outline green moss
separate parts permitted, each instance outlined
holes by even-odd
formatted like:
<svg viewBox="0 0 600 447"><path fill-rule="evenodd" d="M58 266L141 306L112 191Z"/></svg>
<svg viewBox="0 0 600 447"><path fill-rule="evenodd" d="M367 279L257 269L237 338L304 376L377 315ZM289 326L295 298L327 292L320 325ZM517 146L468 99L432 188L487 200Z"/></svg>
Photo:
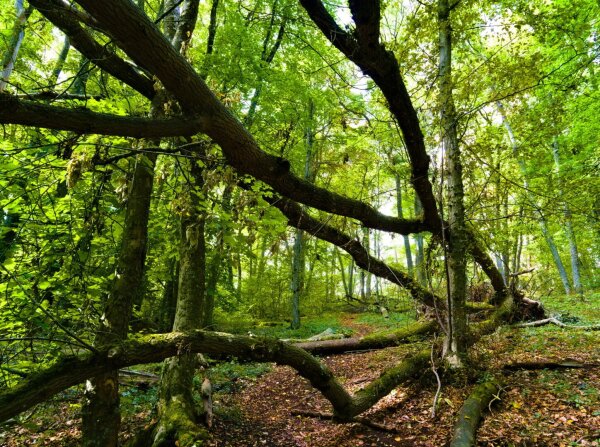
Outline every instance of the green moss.
<svg viewBox="0 0 600 447"><path fill-rule="evenodd" d="M400 329L388 330L371 334L362 338L365 344L384 344L389 341L390 337L396 339L398 342L411 340L420 335L431 332L436 326L435 322L417 322Z"/></svg>

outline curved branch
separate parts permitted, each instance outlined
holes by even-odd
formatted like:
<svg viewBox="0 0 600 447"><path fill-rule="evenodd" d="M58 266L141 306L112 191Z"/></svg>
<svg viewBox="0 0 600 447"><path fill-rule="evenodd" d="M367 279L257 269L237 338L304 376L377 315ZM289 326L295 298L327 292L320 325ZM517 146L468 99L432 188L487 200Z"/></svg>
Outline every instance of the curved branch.
<svg viewBox="0 0 600 447"><path fill-rule="evenodd" d="M288 219L288 225L305 231L321 239L329 242L339 247L351 255L359 267L377 276L388 280L407 289L415 300L432 307L437 304L442 305L443 301L422 286L410 276L399 270L391 267L382 261L370 255L367 249L359 242L335 228L320 221L310 216L296 203L288 199L264 197L267 201L280 210ZM407 228L410 224L406 222Z"/></svg>
<svg viewBox="0 0 600 447"><path fill-rule="evenodd" d="M426 151L424 139L420 127L419 120L401 75L398 63L393 52L386 50L383 44L378 41L379 13L372 10L372 6L365 5L372 2L351 1L351 8L357 31L351 35L341 30L324 6L321 0L299 0L310 17L330 42L377 84L388 102L388 106L402 131L411 166L411 182L422 203L425 215L425 221L434 233L441 231L441 224L432 187L428 177L428 172L430 159Z"/></svg>
<svg viewBox="0 0 600 447"><path fill-rule="evenodd" d="M93 0L79 0L78 3L118 40L117 44L140 66L152 72L177 99L186 114L203 116L206 123L205 133L221 147L228 163L242 173L248 174L268 184L280 194L307 205L325 211L359 220L367 227L404 234L426 230L420 221L411 221L409 228L404 220L384 215L363 202L345 197L314 185L301 179L290 172L290 165L287 160L268 154L262 150L252 136L216 97L190 64L172 46L148 19L133 3L120 0L107 0L100 2Z"/></svg>
<svg viewBox="0 0 600 447"><path fill-rule="evenodd" d="M188 332L152 335L124 342L114 347L92 355L64 358L53 366L26 379L15 387L0 394L0 421L4 421L65 389L82 382L87 378L132 365L157 362L169 357L191 352L221 355L231 355L243 359L264 362L272 362L290 366L309 381L333 406L336 419L347 421L369 408L402 382L419 373L429 360L429 350L408 358L399 365L388 370L364 389L357 392L354 397L349 394L335 377L330 369L303 349L275 339L258 338L197 330Z"/></svg>
<svg viewBox="0 0 600 447"><path fill-rule="evenodd" d="M20 100L15 96L0 92L0 123L28 125L59 130L68 130L84 134L91 133L139 138L151 138L177 136L190 136L199 132L203 126L201 120L189 118L163 119L153 119L137 117L125 117L93 112L84 108L72 109L47 105L25 100Z"/></svg>
<svg viewBox="0 0 600 447"><path fill-rule="evenodd" d="M139 72L136 68L122 59L103 45L97 42L80 24L77 18L73 16L72 7L59 0L31 0L30 3L45 17L68 36L71 44L75 48L89 60L96 65L139 92L148 99L152 99L156 93L154 88L153 81Z"/></svg>

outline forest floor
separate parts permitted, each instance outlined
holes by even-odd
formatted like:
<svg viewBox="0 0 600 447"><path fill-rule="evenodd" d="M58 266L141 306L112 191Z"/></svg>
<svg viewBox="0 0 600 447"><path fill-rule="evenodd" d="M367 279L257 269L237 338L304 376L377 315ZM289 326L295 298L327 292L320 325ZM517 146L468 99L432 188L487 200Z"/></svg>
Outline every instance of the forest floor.
<svg viewBox="0 0 600 447"><path fill-rule="evenodd" d="M418 382L395 390L362 416L385 426L386 430L373 429L359 423L339 424L313 417L292 415L293 410L331 412L328 402L289 367L252 364L242 365L232 362L215 368L221 371L211 373L217 392L215 396L215 422L208 445L214 447L277 446L286 447L415 446L442 446L448 444L456 414L474 384L466 382L451 386L443 382L435 417L432 417L432 405L437 385L433 374L427 374ZM546 326L535 328L504 328L480 342L472 352L477 367L496 372L503 383L502 391L486 416L478 433L478 446L600 446L600 331L585 331ZM27 446L74 446L79 444L79 406L80 389L72 389L22 415L11 425L0 426L0 445L8 447ZM410 345L382 350L331 356L323 359L350 391L357 390L376 378L383 369L393 365L411 353L427 346L423 341ZM123 436L127 439L152 420L151 405L155 395L154 385L141 387L126 387L123 398L124 414ZM507 364L540 361L575 361L596 366L582 368L500 371ZM374 324L376 317L362 319L354 314L344 314L339 320L340 328L362 335L389 323ZM575 324L600 322L600 303L596 302L583 320L579 318Z"/></svg>

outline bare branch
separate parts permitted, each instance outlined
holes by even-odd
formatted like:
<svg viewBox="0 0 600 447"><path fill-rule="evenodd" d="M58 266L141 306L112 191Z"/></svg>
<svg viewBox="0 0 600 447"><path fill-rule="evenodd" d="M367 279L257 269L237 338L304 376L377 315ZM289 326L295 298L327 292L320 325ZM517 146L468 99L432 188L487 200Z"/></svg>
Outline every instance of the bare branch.
<svg viewBox="0 0 600 447"><path fill-rule="evenodd" d="M91 133L139 138L150 138L174 136L190 136L199 132L202 128L202 121L190 118L154 119L135 117L125 117L93 112L84 108L73 109L48 105L25 100L20 100L16 97L5 93L0 93L0 122L5 123L27 125L60 130L68 130L84 134Z"/></svg>

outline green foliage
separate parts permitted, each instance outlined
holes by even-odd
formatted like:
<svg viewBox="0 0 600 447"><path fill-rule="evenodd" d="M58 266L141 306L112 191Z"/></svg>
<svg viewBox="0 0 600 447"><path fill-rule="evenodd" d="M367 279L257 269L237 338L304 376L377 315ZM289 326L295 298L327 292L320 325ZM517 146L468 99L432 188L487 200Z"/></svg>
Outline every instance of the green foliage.
<svg viewBox="0 0 600 447"><path fill-rule="evenodd" d="M254 380L270 371L271 367L270 364L260 363L245 363L241 364L233 361L227 362L222 362L210 368L208 375L212 384L213 392L220 393L231 393L240 389L244 384L244 382ZM196 388L199 388L200 381L197 381Z"/></svg>
<svg viewBox="0 0 600 447"><path fill-rule="evenodd" d="M334 332L340 334L349 335L353 332L342 325L339 313L328 313L320 315L305 316L301 327L295 330L290 328L289 322L263 322L251 319L238 314L237 319L235 315L229 315L226 322L217 320L218 328L224 331L233 333L244 334L249 332L257 336L270 337L284 339L305 339L318 334L329 328L334 330Z"/></svg>
<svg viewBox="0 0 600 447"><path fill-rule="evenodd" d="M465 175L467 217L491 253L507 260L512 271L534 266L535 273L518 279L531 295L542 296L547 309L564 319L576 315L581 325L599 323L600 247L599 113L597 56L598 4L592 0L542 2L507 0L474 5L460 4L453 13L455 93ZM10 340L0 342L2 365L26 372L60 354L80 350L70 333L89 343L99 324L114 275L133 170L140 150L160 150L156 168L144 283L133 315L147 324L144 330L169 329L169 293L176 291L181 217L190 212L186 194L190 151L177 149L188 142L178 138L164 139L159 144L127 138L86 135L14 125L2 125L0 147L0 329ZM308 136L312 137L314 154L310 168L314 184L366 202L387 214L395 214L396 174L401 177L404 217L415 217L408 162L401 137L380 91L328 43L296 1L245 1L220 3L214 52L206 55L207 26L197 26L187 56L219 98L248 128L264 150L290 161L292 172L303 176ZM205 186L196 192L205 221L207 272L215 263L216 326L227 331L285 338L306 338L330 328L349 335L334 310L346 303L345 294L360 295L359 270L328 244L307 236L305 286L301 299L302 327L292 332L287 322L268 327L260 321L285 321L290 313L293 232L286 228L286 219L262 199L271 189L256 181L248 192L237 187L240 179L225 163L220 150L200 135L193 140L206 146L206 154L192 161L203 168ZM439 122L434 85L438 72L435 8L424 7L421 2L393 0L384 4L381 36L387 48L395 53L418 113L432 163L431 177L437 191L442 175ZM50 90L71 94L82 79L81 55L71 48L56 84L52 85L52 70L65 37L34 11L26 25L24 41L6 91L15 95ZM125 116L145 116L150 104L131 89L91 64L85 90L90 97L84 101L58 99L53 104ZM577 240L586 301L571 297L544 296L561 285L539 225L542 215L565 261L570 244L564 230L567 204ZM402 268L406 264L401 238L370 232L370 252ZM414 321L411 312L391 313L388 320L375 313L362 315L357 321L377 329L392 329ZM441 251L433 243L427 258L431 286L436 293L446 293ZM306 212L362 241L365 231L358 222L310 209ZM0 0L0 53L7 54L14 18L14 3ZM396 287L381 281L378 293L388 297L390 307L403 298ZM514 149L494 102L501 100L516 141ZM209 23L210 2L200 3L200 23ZM278 30L283 29L281 44L270 63L264 55L275 48ZM559 143L560 177L551 152L552 141ZM153 17L159 12L159 1L146 1L146 12ZM115 47L100 32L91 33L111 50ZM478 283L481 273L470 268L471 282ZM16 376L3 372L4 383L13 383ZM334 15L341 2L327 3ZM411 235L410 245L414 253L417 241Z"/></svg>
<svg viewBox="0 0 600 447"><path fill-rule="evenodd" d="M406 312L390 312L387 318L378 313L366 313L357 318L355 322L367 324L378 331L382 330L398 328L399 327L405 326L415 321L415 317L414 313Z"/></svg>

